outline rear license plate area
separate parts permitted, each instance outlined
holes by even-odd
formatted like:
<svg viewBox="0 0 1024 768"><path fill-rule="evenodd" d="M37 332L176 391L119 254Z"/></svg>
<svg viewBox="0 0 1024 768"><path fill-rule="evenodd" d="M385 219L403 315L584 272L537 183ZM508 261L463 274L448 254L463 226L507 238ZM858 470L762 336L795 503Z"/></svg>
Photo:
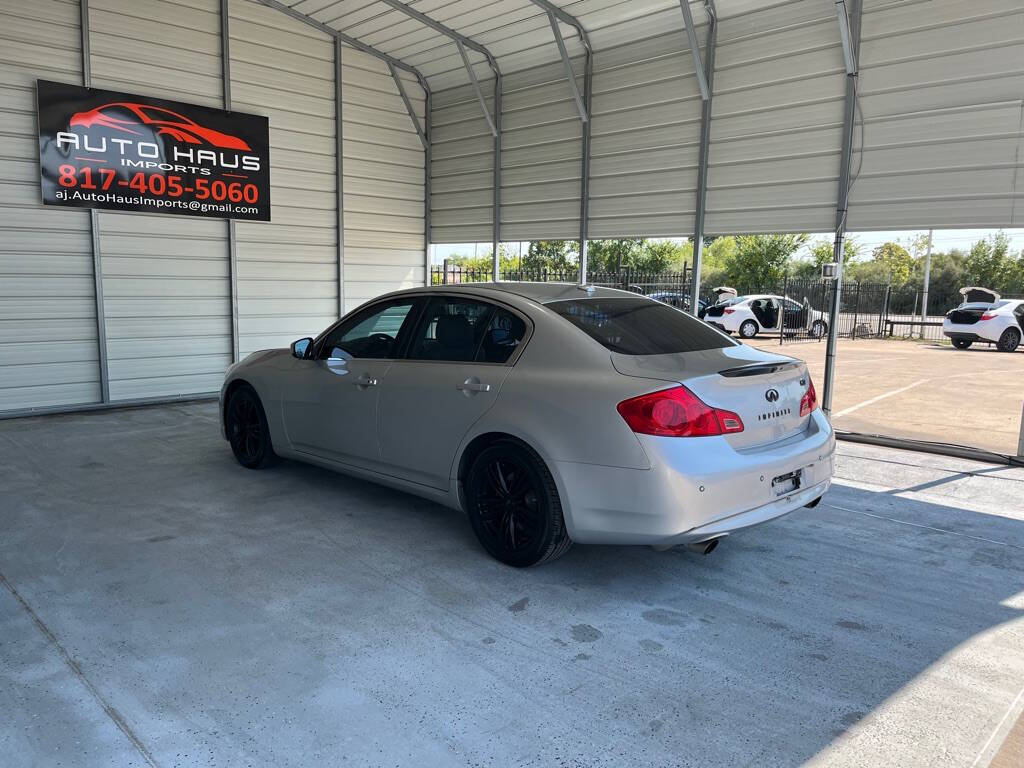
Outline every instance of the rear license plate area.
<svg viewBox="0 0 1024 768"><path fill-rule="evenodd" d="M793 492L797 490L801 487L801 470L798 469L792 472L774 477L771 484L775 496L782 496Z"/></svg>

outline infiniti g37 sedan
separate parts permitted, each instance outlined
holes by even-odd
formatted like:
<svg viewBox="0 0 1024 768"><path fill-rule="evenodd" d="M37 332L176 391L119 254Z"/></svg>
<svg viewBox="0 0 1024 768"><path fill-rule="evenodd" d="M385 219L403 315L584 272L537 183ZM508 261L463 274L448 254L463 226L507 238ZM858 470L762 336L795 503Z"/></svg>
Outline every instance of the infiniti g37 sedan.
<svg viewBox="0 0 1024 768"><path fill-rule="evenodd" d="M561 284L493 283L413 289L386 295L352 312L315 338L300 339L288 349L257 352L229 369L221 395L222 428L239 463L250 468L266 467L278 456L301 460L396 487L465 511L480 543L492 556L515 567L539 564L563 554L572 543L645 544L661 549L683 544L708 553L724 535L817 503L830 485L835 441L804 363L743 345L692 316L649 298L618 290Z"/></svg>

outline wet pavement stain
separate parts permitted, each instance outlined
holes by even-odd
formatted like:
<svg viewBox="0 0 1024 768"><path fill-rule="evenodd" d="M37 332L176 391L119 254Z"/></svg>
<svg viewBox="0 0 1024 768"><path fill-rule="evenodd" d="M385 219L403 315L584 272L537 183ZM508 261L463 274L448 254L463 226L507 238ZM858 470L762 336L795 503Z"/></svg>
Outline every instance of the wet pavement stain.
<svg viewBox="0 0 1024 768"><path fill-rule="evenodd" d="M571 632L573 639L579 642L594 642L603 637L603 633L599 630L588 624L575 625L571 628Z"/></svg>

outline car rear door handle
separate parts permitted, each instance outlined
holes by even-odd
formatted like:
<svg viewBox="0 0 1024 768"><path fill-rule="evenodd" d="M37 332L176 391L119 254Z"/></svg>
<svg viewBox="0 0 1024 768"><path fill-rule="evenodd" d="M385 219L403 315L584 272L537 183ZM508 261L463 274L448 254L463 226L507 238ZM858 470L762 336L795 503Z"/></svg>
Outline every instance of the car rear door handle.
<svg viewBox="0 0 1024 768"><path fill-rule="evenodd" d="M486 392L490 391L490 385L485 383L480 382L474 378L468 378L465 382L456 385L456 389L465 392Z"/></svg>
<svg viewBox="0 0 1024 768"><path fill-rule="evenodd" d="M360 375L354 383L357 387L364 388L372 387L378 385L378 380L364 373Z"/></svg>

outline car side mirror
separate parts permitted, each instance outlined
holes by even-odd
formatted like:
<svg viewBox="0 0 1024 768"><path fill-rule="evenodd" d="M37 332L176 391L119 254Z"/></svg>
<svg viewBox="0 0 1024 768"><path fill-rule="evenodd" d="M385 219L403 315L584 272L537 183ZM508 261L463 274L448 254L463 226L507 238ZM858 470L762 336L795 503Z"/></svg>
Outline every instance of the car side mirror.
<svg viewBox="0 0 1024 768"><path fill-rule="evenodd" d="M299 359L307 359L311 351L313 343L313 338L307 337L294 342L290 345L292 355Z"/></svg>

